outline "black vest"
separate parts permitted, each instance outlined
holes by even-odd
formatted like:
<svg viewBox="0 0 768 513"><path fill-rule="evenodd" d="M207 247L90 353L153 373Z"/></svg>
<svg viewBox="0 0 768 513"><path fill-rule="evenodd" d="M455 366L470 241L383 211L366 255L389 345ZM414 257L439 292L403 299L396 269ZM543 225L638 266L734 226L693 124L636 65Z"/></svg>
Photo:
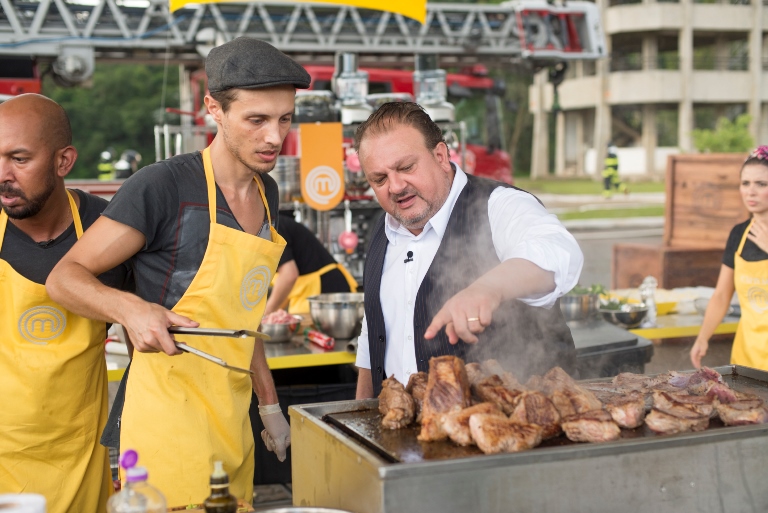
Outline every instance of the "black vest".
<svg viewBox="0 0 768 513"><path fill-rule="evenodd" d="M542 374L557 364L570 374L575 373L576 357L573 339L559 307L559 301L550 309L530 306L516 300L502 304L494 314L492 324L479 337L479 344L472 345L461 342L451 346L443 329L433 340L424 340L424 332L434 316L448 299L471 284L482 275L500 263L493 245L488 210L488 201L493 190L506 184L467 175L468 181L453 208L447 228L435 257L417 293L414 316L414 335L417 366L419 371L428 371L430 358L443 355L455 355L469 362L495 358L521 381L534 374ZM380 299L380 291L384 260L388 242L384 230L384 215L373 231L365 268L365 313L368 331L371 370L374 394L378 396L386 372L385 363L386 331Z"/></svg>

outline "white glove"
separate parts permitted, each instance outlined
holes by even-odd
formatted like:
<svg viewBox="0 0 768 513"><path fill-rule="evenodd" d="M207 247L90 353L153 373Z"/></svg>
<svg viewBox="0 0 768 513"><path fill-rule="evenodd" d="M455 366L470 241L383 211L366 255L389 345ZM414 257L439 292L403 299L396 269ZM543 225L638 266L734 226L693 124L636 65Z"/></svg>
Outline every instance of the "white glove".
<svg viewBox="0 0 768 513"><path fill-rule="evenodd" d="M283 415L278 404L273 405L259 406L260 416L265 428L261 433L262 439L267 449L275 453L279 461L283 462L286 458L286 451L290 444L290 427L287 421Z"/></svg>

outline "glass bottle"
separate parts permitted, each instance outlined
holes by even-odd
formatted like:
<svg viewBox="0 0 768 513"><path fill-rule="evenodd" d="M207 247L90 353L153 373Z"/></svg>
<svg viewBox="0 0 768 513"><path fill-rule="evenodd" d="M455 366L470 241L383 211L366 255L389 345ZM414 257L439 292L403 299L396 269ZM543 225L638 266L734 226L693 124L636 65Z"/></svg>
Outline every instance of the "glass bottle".
<svg viewBox="0 0 768 513"><path fill-rule="evenodd" d="M655 298L655 293L658 283L656 279L652 276L647 276L643 281L639 288L641 301L645 304L648 310L644 320L641 324L642 328L656 327L657 313Z"/></svg>
<svg viewBox="0 0 768 513"><path fill-rule="evenodd" d="M211 495L204 501L204 509L206 513L237 513L238 506L237 499L229 493L229 478L223 467L222 461L214 461L214 470L210 478Z"/></svg>

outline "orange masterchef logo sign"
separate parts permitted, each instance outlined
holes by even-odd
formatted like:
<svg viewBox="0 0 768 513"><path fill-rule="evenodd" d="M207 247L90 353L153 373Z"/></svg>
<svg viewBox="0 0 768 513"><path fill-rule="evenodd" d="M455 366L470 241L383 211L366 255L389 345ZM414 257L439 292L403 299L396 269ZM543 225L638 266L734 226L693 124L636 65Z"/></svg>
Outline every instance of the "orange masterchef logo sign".
<svg viewBox="0 0 768 513"><path fill-rule="evenodd" d="M302 195L306 203L313 209L323 211L331 210L340 203L344 196L343 145L342 127L341 123L307 123L300 125L300 155L301 185Z"/></svg>

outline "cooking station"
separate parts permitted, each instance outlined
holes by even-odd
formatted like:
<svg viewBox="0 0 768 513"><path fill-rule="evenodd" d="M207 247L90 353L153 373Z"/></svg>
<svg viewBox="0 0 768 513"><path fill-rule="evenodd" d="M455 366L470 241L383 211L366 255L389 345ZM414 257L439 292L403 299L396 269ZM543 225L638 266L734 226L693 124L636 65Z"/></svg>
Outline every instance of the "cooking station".
<svg viewBox="0 0 768 513"><path fill-rule="evenodd" d="M765 463L768 457L768 425L726 426L714 418L706 431L657 436L644 425L634 430L623 430L619 441L591 444L576 444L561 436L530 450L512 454L484 455L476 448L461 448L449 442L417 442L415 427L392 431L379 429L378 399L295 406L290 408L293 454L293 504L340 508L360 513L429 512L613 512L619 510L655 513L662 511L707 512L767 511L768 489L765 485ZM716 367L732 390L753 393L768 401L768 373L740 366Z"/></svg>

